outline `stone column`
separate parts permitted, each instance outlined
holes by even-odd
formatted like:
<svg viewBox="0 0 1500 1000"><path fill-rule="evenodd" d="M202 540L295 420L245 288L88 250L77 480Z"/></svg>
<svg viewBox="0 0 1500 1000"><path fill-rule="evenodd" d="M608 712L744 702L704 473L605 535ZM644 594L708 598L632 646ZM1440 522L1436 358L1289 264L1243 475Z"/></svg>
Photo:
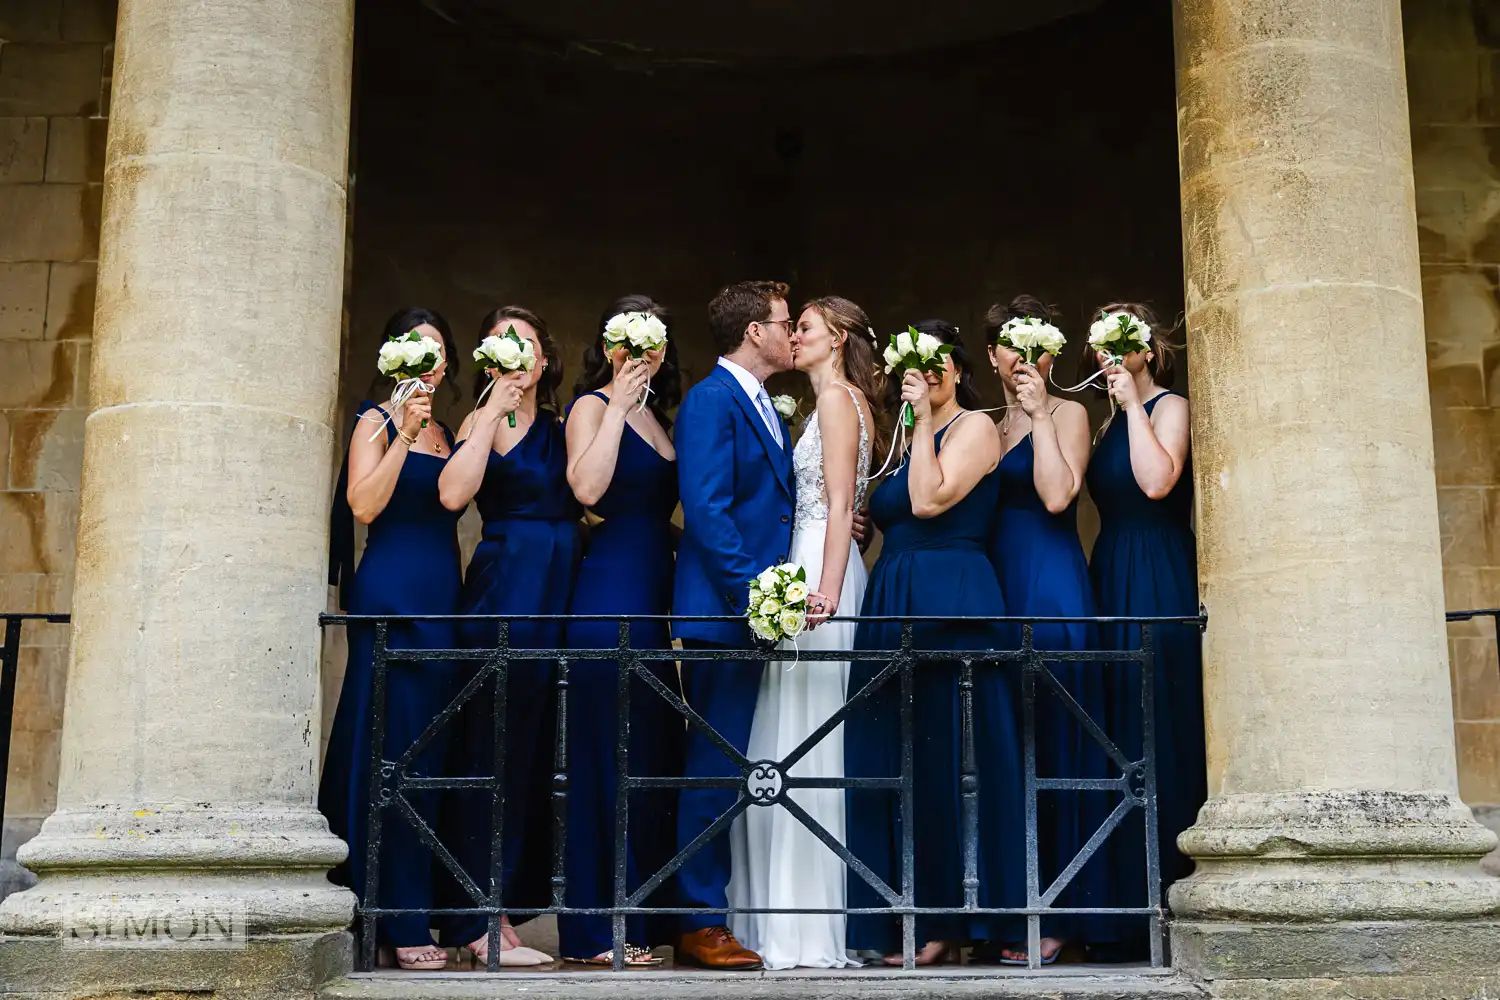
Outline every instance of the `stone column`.
<svg viewBox="0 0 1500 1000"><path fill-rule="evenodd" d="M318 753L318 613L324 606L328 495L339 351L353 0L122 0L107 148L96 316L57 811L19 855L40 883L0 905L12 969L34 969L50 988L81 987L225 988L233 981L287 995L309 987L319 963L337 963L354 899L325 878L346 851L315 808ZM77 951L50 957L35 938L103 922L123 912L185 918L205 913L243 923L250 947L241 953Z"/></svg>
<svg viewBox="0 0 1500 1000"><path fill-rule="evenodd" d="M1478 860L1495 842L1458 798L1399 0L1176 0L1180 145L1202 592L1211 618L1204 657L1211 799L1179 842L1199 868L1171 892L1177 963L1209 979L1491 972L1500 946L1500 881L1480 874Z"/></svg>

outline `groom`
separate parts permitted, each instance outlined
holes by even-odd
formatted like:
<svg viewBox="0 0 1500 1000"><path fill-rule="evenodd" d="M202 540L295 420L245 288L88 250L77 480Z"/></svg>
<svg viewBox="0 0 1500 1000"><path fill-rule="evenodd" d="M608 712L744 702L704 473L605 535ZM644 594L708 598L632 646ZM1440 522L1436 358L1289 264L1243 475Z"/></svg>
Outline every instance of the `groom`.
<svg viewBox="0 0 1500 1000"><path fill-rule="evenodd" d="M685 616L741 616L745 611L750 581L768 566L785 562L790 549L794 503L790 433L763 386L767 376L792 369L794 340L785 283L742 282L722 288L709 305L709 325L720 356L714 371L688 391L676 418L676 445L684 527L676 562L674 614ZM723 738L743 753L747 749L763 668L762 661L702 661L683 664L685 699ZM728 970L761 969L761 957L737 942L719 914L683 916L684 933L676 951L676 963ZM685 862L677 875L685 907L724 907L731 866L730 839L726 828ZM687 789L679 796L678 849L687 845L736 803L736 789ZM673 629L686 649L752 648L748 626L741 622L683 622ZM685 772L688 777L738 777L738 768L696 728L690 729Z"/></svg>

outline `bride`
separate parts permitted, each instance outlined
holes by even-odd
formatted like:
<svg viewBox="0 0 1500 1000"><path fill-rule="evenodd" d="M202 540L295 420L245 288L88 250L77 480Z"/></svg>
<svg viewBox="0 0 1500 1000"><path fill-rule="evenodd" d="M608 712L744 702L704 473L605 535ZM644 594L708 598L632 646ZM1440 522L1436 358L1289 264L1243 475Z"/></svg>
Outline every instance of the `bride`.
<svg viewBox="0 0 1500 1000"><path fill-rule="evenodd" d="M871 399L879 399L883 382L868 317L856 303L834 296L814 300L804 308L797 325L794 366L809 377L817 408L807 419L793 455L797 499L790 560L807 569L810 629L795 641L800 651L852 649L856 625L828 620L838 612L858 616L868 575L851 536L852 514L863 505L876 429ZM785 808L752 807L735 823L732 834L732 875L727 891L730 907L766 909L842 909L845 903L846 872L842 862ZM750 759L780 761L844 705L849 662L798 660L794 657L765 666L747 752ZM765 969L840 968L859 965L845 951L844 915L735 914L731 922L735 936L763 957ZM842 844L845 840L845 792L835 789L800 789L787 794ZM798 777L843 777L843 736L841 727L822 738L789 772Z"/></svg>

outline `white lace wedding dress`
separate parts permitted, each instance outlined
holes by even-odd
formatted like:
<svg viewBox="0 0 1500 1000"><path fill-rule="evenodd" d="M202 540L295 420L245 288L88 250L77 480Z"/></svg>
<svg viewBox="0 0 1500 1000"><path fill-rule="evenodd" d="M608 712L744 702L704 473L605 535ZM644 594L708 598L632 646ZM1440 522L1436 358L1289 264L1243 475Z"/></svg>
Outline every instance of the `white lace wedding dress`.
<svg viewBox="0 0 1500 1000"><path fill-rule="evenodd" d="M846 871L843 862L782 806L752 806L731 828L732 876L726 892L731 907L795 909L841 909L846 903ZM747 751L750 760L782 760L844 704L850 663L788 659L765 666ZM735 914L730 929L745 946L761 954L766 969L851 967L859 964L846 953L844 915ZM793 452L796 504L790 560L806 568L810 588L819 590L828 514L817 413L809 417ZM787 794L841 843L845 842L845 792L841 789L801 789ZM843 731L841 726L827 735L789 770L794 777L843 777ZM837 615L859 615L868 576L857 548L852 542ZM822 625L795 640L799 650L852 649L856 625L836 622ZM870 464L871 440L861 409L856 509L861 506Z"/></svg>

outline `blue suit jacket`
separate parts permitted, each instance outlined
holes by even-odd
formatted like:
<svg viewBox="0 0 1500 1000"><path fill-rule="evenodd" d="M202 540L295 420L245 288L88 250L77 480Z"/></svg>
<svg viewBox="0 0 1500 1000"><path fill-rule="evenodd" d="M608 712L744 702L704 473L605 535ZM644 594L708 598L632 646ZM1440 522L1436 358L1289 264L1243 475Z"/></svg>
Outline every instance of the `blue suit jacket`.
<svg viewBox="0 0 1500 1000"><path fill-rule="evenodd" d="M767 567L785 561L790 550L794 492L790 435L784 421L780 424L785 448L777 444L750 398L727 370L718 365L687 393L675 420L675 442L684 525L676 563L673 613L677 615L743 615L750 581ZM731 623L680 623L673 628L675 637L735 646L749 646L750 630L743 621Z"/></svg>

